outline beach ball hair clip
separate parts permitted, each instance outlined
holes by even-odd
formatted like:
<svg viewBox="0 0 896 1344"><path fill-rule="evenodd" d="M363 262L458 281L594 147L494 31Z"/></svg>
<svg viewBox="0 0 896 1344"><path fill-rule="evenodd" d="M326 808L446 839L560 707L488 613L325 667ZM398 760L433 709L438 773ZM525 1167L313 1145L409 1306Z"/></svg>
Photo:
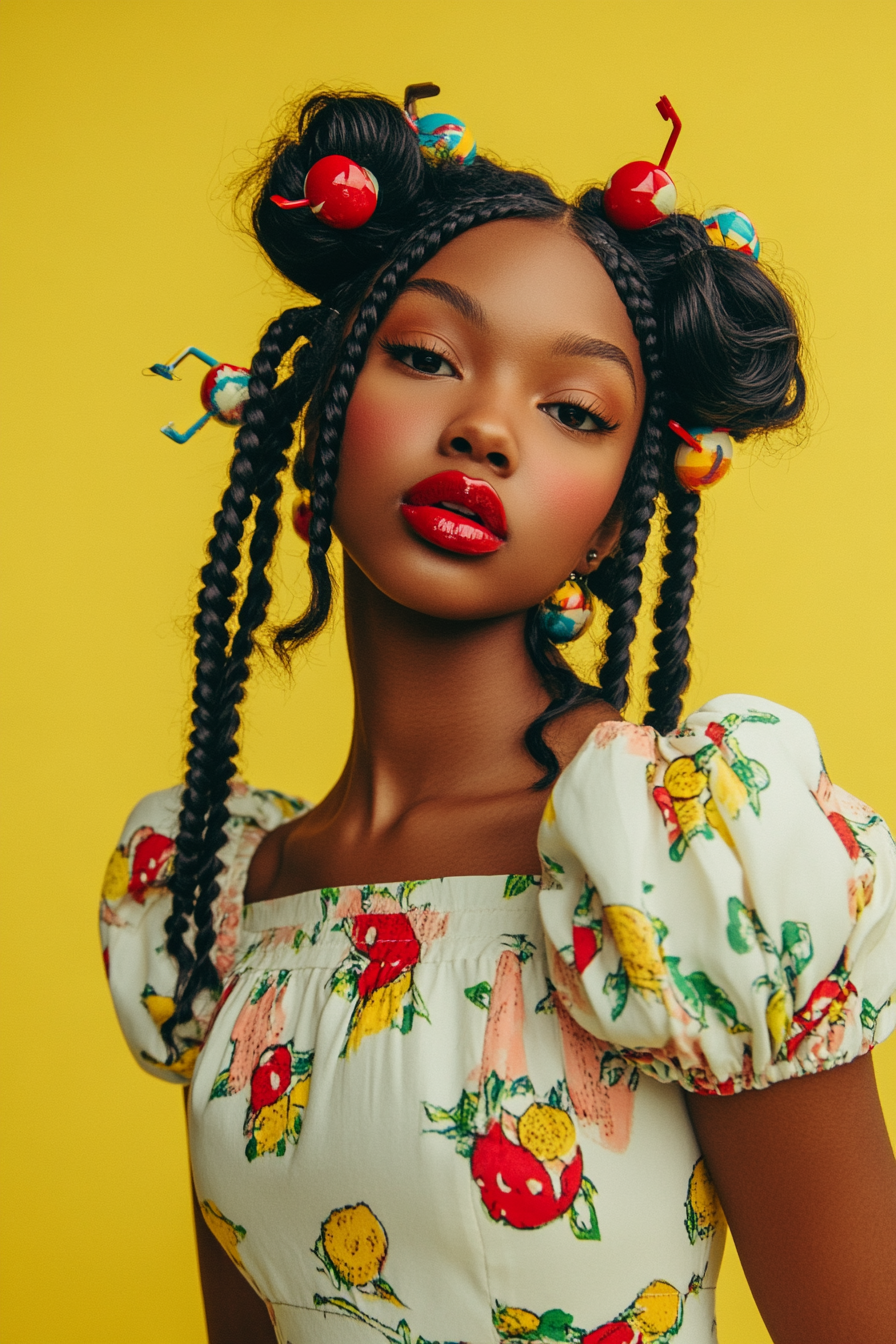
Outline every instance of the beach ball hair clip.
<svg viewBox="0 0 896 1344"><path fill-rule="evenodd" d="M477 142L464 122L452 115L437 112L418 117L417 100L439 96L441 87L433 83L420 83L407 86L404 97L404 109L406 118L418 137L421 152L426 159L433 163L454 162L467 166L475 160L477 152Z"/></svg>
<svg viewBox="0 0 896 1344"><path fill-rule="evenodd" d="M682 441L675 451L674 462L675 475L684 488L692 492L699 492L721 481L729 472L733 459L733 444L728 430L721 428L700 427L688 430L673 420L668 420L668 426Z"/></svg>
<svg viewBox="0 0 896 1344"><path fill-rule="evenodd" d="M760 253L760 245L756 230L748 216L737 210L727 208L712 212L701 221L712 244L740 252L758 260Z"/></svg>
<svg viewBox="0 0 896 1344"><path fill-rule="evenodd" d="M273 204L286 211L309 207L312 214L331 227L340 230L350 230L360 227L370 219L376 208L379 191L377 179L372 172L344 155L332 154L317 160L307 172L303 186L304 198L291 201L276 193L270 197Z"/></svg>
<svg viewBox="0 0 896 1344"><path fill-rule="evenodd" d="M176 443L184 444L211 419L231 427L242 423L245 403L249 395L248 385L251 371L240 366L220 362L197 347L188 346L166 364L156 363L143 373L160 376L170 381L176 380L174 370L187 356L192 355L210 367L201 384L200 397L205 413L183 433L176 432L172 422L161 428L161 432Z"/></svg>
<svg viewBox="0 0 896 1344"><path fill-rule="evenodd" d="M614 226L629 231L641 230L660 222L674 212L677 200L677 192L673 181L666 168L681 131L682 123L665 94L656 104L657 108L664 120L671 121L673 127L658 165L642 159L624 165L613 173L604 186L602 202L605 215Z"/></svg>

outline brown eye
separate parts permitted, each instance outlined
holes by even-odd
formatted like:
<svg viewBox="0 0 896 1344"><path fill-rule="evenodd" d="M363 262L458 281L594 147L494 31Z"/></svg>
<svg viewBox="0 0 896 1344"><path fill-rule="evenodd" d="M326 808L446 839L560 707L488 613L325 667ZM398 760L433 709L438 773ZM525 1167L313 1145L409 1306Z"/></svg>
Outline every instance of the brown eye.
<svg viewBox="0 0 896 1344"><path fill-rule="evenodd" d="M430 376L445 377L455 377L456 372L447 359L438 351L426 346L397 344L382 342L383 347L394 360L417 372Z"/></svg>
<svg viewBox="0 0 896 1344"><path fill-rule="evenodd" d="M618 425L610 423L596 411L592 411L577 403L561 402L542 405L541 410L566 428L583 433L607 433L617 428Z"/></svg>

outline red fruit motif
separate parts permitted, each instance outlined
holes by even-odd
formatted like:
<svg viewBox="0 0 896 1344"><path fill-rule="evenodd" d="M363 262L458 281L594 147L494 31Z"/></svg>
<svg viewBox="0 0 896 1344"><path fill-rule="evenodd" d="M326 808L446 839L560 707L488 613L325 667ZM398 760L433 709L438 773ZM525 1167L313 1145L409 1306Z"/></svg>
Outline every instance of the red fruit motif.
<svg viewBox="0 0 896 1344"><path fill-rule="evenodd" d="M356 949L368 959L368 964L360 974L357 987L360 998L366 998L376 990L391 983L419 961L421 948L408 917L401 913L383 914L364 914L353 917L351 939Z"/></svg>
<svg viewBox="0 0 896 1344"><path fill-rule="evenodd" d="M273 1048L265 1054L252 1075L250 1109L255 1112L277 1101L289 1087L291 1075L291 1057L289 1049L284 1044Z"/></svg>
<svg viewBox="0 0 896 1344"><path fill-rule="evenodd" d="M637 1338L633 1328L627 1321L618 1321L608 1323L585 1335L580 1344L631 1344Z"/></svg>
<svg viewBox="0 0 896 1344"><path fill-rule="evenodd" d="M804 1007L793 1015L792 1033L787 1042L787 1057L791 1060L804 1039L827 1019L831 1023L842 1018L846 1004L851 994L857 994L855 986L848 980L843 984L832 978L825 978L814 987Z"/></svg>
<svg viewBox="0 0 896 1344"><path fill-rule="evenodd" d="M598 951L596 929L589 927L573 926L572 934L575 965L577 970L581 973L593 961Z"/></svg>
<svg viewBox="0 0 896 1344"><path fill-rule="evenodd" d="M861 850L856 838L844 816L836 812L831 812L826 815L828 820L833 827L852 860L858 860L861 856Z"/></svg>
<svg viewBox="0 0 896 1344"><path fill-rule="evenodd" d="M131 875L127 890L139 904L144 902L147 888L162 884L166 868L174 853L175 847L174 841L165 835L153 832L146 828L147 832L133 850Z"/></svg>
<svg viewBox="0 0 896 1344"><path fill-rule="evenodd" d="M725 730L723 726L716 722L709 723L704 731L706 737L718 747L722 746L725 735Z"/></svg>
<svg viewBox="0 0 896 1344"><path fill-rule="evenodd" d="M519 1229L538 1228L562 1216L570 1208L582 1183L583 1165L581 1150L577 1147L573 1158L560 1174L560 1196L555 1195L550 1173L542 1162L521 1145L514 1143L504 1134L500 1121L494 1120L485 1135L475 1138L471 1160L471 1173L491 1218Z"/></svg>

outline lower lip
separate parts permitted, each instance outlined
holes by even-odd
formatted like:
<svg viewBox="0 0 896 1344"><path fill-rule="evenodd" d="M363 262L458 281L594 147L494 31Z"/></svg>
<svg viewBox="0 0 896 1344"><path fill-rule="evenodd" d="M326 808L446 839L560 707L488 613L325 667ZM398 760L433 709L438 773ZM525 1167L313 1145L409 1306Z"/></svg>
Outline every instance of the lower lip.
<svg viewBox="0 0 896 1344"><path fill-rule="evenodd" d="M504 545L504 541L478 522L436 506L401 504L401 513L411 528L426 541L442 549L465 555L482 555L495 552Z"/></svg>

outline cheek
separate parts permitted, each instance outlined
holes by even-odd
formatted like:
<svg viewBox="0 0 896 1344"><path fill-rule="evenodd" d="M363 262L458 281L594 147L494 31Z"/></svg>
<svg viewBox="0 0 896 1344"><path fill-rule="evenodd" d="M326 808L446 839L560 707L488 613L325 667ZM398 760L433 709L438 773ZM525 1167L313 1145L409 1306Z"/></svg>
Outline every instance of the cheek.
<svg viewBox="0 0 896 1344"><path fill-rule="evenodd" d="M543 525L556 535L558 531L577 544L584 544L607 515L617 494L625 471L626 459L614 456L599 464L602 470L577 471L573 463L554 462L540 467L533 475L533 497L539 500L539 512Z"/></svg>
<svg viewBox="0 0 896 1344"><path fill-rule="evenodd" d="M376 482L379 492L386 481L392 486L392 475L396 477L398 489L405 490L410 482L404 480L408 458L417 454L421 448L432 445L434 432L438 438L438 426L434 423L433 406L415 405L413 397L386 395L375 379L361 377L348 407L342 445L340 474L347 469L351 476L364 482L365 486Z"/></svg>

